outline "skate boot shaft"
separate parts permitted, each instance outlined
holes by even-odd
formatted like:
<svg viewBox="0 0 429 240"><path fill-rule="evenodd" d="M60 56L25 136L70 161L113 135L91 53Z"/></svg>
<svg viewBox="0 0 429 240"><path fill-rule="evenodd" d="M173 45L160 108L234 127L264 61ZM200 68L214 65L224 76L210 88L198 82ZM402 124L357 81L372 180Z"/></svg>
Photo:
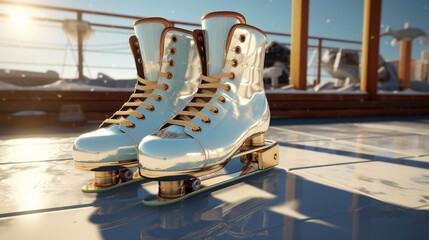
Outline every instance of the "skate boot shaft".
<svg viewBox="0 0 429 240"><path fill-rule="evenodd" d="M134 24L135 33L141 50L140 52L142 60L141 64L144 69L144 75L139 76L147 80L156 81L158 79L161 61L160 63L161 56L159 51L162 40L162 35L163 31L167 28L172 27L171 23L165 19L161 18L146 18L137 20Z"/></svg>
<svg viewBox="0 0 429 240"><path fill-rule="evenodd" d="M159 132L143 139L139 146L139 153L140 171L143 176L157 178L176 176L200 176L219 169L237 152L244 142L253 136L264 132L268 129L270 116L268 105L264 92L262 75L265 40L266 36L261 30L245 24L245 19L240 14L228 12L219 12L209 14L203 17L203 25L207 54L208 76L202 76L202 82L195 97L179 115L166 123L173 125L163 129Z"/></svg>
<svg viewBox="0 0 429 240"><path fill-rule="evenodd" d="M130 37L131 48L135 59L138 76L138 80L134 92L120 110L115 113L111 118L105 120L98 130L80 136L75 142L73 153L76 168L84 170L103 171L107 165L110 171L112 168L137 167L137 159L136 146L143 137L158 130L165 121L171 118L184 108L186 103L190 101L197 90L201 73L201 62L192 32L183 29L171 27L171 25L167 20L159 18L147 18L136 22L135 27L136 37ZM134 160L134 164L129 163Z"/></svg>
<svg viewBox="0 0 429 240"><path fill-rule="evenodd" d="M209 13L203 16L201 20L205 35L205 45L207 49L206 53L208 61L207 63L208 67L208 75L212 75L220 73L224 64L226 54L225 50L230 28L236 24L245 24L246 22L245 18L241 14L233 12L228 12L215 12Z"/></svg>

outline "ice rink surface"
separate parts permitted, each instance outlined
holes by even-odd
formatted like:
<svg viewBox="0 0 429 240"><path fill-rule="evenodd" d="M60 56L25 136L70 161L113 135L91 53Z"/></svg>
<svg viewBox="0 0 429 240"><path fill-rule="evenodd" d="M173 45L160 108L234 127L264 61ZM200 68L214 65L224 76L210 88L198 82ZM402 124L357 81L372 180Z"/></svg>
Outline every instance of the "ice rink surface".
<svg viewBox="0 0 429 240"><path fill-rule="evenodd" d="M0 128L0 199L0 239L201 239L423 239L429 239L429 117L398 117L393 118L316 119L272 119L267 138L278 141L280 145L280 165L274 169L173 205L161 207L148 207L141 204L142 189L139 184L132 184L116 190L100 194L83 194L80 188L92 180L92 173L74 169L71 151L74 139L81 134L97 128L97 123L71 128L54 126L31 129Z"/></svg>

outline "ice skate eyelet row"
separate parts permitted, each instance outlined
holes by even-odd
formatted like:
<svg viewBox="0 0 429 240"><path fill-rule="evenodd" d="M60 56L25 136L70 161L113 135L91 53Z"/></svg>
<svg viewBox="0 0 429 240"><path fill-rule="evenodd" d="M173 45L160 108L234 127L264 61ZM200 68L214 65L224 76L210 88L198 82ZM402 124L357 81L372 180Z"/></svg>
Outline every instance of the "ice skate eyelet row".
<svg viewBox="0 0 429 240"><path fill-rule="evenodd" d="M232 72L231 71L229 78L230 80L234 80L235 78L235 74Z"/></svg>
<svg viewBox="0 0 429 240"><path fill-rule="evenodd" d="M226 91L230 91L232 87L228 84L224 84L221 79L229 78L232 76L231 73L221 73L217 74L208 76L202 75L202 82L200 83L198 92L194 95L194 99L190 102L186 104L186 108L182 111L174 118L166 121L167 124L178 125L190 128L195 132L202 132L201 128L195 123L191 120L195 118L199 118L202 122L206 124L210 124L211 122L210 118L201 109L208 109L212 115L216 115L219 113L219 109L217 108L215 103L206 98L215 98L222 104L226 102L226 100L216 89L220 88Z"/></svg>
<svg viewBox="0 0 429 240"><path fill-rule="evenodd" d="M174 67L175 66L175 62L172 58L168 63L169 67Z"/></svg>
<svg viewBox="0 0 429 240"><path fill-rule="evenodd" d="M228 84L226 84L226 87L224 89L225 92L229 92L231 90L231 86Z"/></svg>
<svg viewBox="0 0 429 240"><path fill-rule="evenodd" d="M169 89L169 85L165 83L163 85L163 90L167 91Z"/></svg>
<svg viewBox="0 0 429 240"><path fill-rule="evenodd" d="M242 43L244 43L246 39L246 36L243 34L242 33L239 37L239 41Z"/></svg>
<svg viewBox="0 0 429 240"><path fill-rule="evenodd" d="M210 125L211 121L208 117L208 119L201 119L201 123L202 121L203 123L208 125L209 123Z"/></svg>
<svg viewBox="0 0 429 240"><path fill-rule="evenodd" d="M170 51L171 56L172 55L176 54L177 50L176 52L176 48L171 48Z"/></svg>
<svg viewBox="0 0 429 240"><path fill-rule="evenodd" d="M234 49L234 51L236 54L240 54L241 52L241 47L240 46L236 46Z"/></svg>
<svg viewBox="0 0 429 240"><path fill-rule="evenodd" d="M177 38L174 34L171 38L171 41L175 43L176 43L178 39Z"/></svg>
<svg viewBox="0 0 429 240"><path fill-rule="evenodd" d="M153 90L164 90L168 89L168 85L164 84L163 85L159 84L155 81L147 80L137 75L137 82L135 88L135 92L129 98L128 102L124 103L121 109L113 114L113 116L103 122L101 126L107 126L111 124L115 124L122 125L128 128L135 128L134 123L127 119L129 115L132 116L139 120L145 119L145 116L136 109L141 106L150 112L155 110L153 105L145 101L147 99L153 99L157 101L161 101L162 97L161 95L152 93Z"/></svg>
<svg viewBox="0 0 429 240"><path fill-rule="evenodd" d="M165 78L169 80L171 80L173 77L173 73L171 72L160 72L160 75L158 75L162 78Z"/></svg>
<svg viewBox="0 0 429 240"><path fill-rule="evenodd" d="M237 59L233 59L232 61L231 59L231 63L232 67L236 68L238 65L238 60Z"/></svg>
<svg viewBox="0 0 429 240"><path fill-rule="evenodd" d="M201 132L201 128L199 127L195 129L192 129L193 132L200 133Z"/></svg>
<svg viewBox="0 0 429 240"><path fill-rule="evenodd" d="M223 96L222 98L219 98L218 101L222 104L223 104L227 101L226 100Z"/></svg>
<svg viewBox="0 0 429 240"><path fill-rule="evenodd" d="M217 109L211 110L210 111L213 115L217 115L219 112L220 111L216 108Z"/></svg>

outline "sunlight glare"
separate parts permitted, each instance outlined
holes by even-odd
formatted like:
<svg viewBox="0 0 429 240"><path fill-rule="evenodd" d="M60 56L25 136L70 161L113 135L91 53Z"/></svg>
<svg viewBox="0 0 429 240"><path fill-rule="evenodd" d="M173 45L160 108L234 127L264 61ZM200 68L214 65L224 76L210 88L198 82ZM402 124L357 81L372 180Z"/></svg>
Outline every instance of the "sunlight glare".
<svg viewBox="0 0 429 240"><path fill-rule="evenodd" d="M12 22L13 23L18 26L24 26L29 22L30 18L28 11L27 11L24 9L18 8L16 8L10 11L9 15Z"/></svg>

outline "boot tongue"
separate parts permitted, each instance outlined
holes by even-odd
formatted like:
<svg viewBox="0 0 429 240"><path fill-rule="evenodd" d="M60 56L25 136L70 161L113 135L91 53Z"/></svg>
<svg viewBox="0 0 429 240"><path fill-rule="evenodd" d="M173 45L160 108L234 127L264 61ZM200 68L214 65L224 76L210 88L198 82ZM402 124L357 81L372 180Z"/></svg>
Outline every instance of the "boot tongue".
<svg viewBox="0 0 429 240"><path fill-rule="evenodd" d="M142 63L144 71L144 79L149 80L155 81L158 79L160 68L160 41L161 35L163 31L166 27L171 27L171 23L164 19L160 18L146 18L137 21L134 25L135 32L138 39L139 44L141 51Z"/></svg>
<svg viewBox="0 0 429 240"><path fill-rule="evenodd" d="M207 55L208 75L212 75L221 73L224 64L224 60L226 55L226 43L228 36L230 30L232 26L236 24L243 23L243 20L238 17L234 17L234 15L225 15L218 14L202 19L202 27L205 32L205 44L207 48Z"/></svg>

